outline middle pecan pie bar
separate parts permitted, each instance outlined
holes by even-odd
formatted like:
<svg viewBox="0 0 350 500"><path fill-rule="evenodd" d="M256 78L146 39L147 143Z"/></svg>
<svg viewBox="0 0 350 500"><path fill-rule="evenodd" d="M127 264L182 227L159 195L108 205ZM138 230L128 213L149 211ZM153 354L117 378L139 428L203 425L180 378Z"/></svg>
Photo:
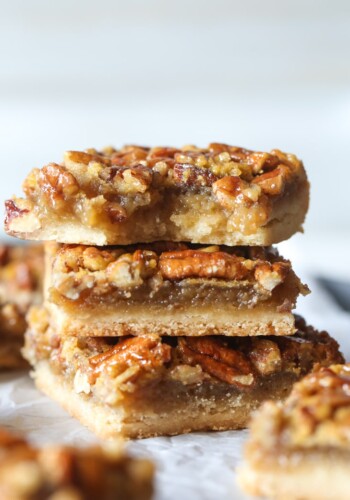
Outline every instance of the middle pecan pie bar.
<svg viewBox="0 0 350 500"><path fill-rule="evenodd" d="M46 302L59 335L99 336L113 336L153 334L174 336L179 335L201 336L206 335L250 336L255 335L289 335L295 332L294 318L291 312L300 293L305 294L308 290L296 276L289 262L280 257L275 249L258 247L202 247L179 243L157 243L125 247L93 247L47 244L46 289Z"/></svg>
<svg viewBox="0 0 350 500"><path fill-rule="evenodd" d="M236 337L160 337L156 335L121 338L92 338L72 337L60 338L50 324L50 319L45 310L32 309L30 316L30 329L26 335L25 355L34 368L34 377L38 388L57 401L68 411L103 439L120 435L127 437L146 437L158 435L173 435L193 431L239 429L246 426L251 413L266 399L284 399L289 393L294 382L310 371L316 363L326 366L344 361L336 342L327 333L315 331L300 318L296 320L298 331L294 336L244 338Z"/></svg>

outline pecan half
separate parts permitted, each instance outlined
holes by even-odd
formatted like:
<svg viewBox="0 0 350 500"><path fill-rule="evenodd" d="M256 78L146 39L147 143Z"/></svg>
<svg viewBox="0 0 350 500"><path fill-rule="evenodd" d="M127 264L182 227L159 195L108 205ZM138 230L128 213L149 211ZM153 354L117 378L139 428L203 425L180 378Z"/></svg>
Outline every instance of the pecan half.
<svg viewBox="0 0 350 500"><path fill-rule="evenodd" d="M90 383L93 383L100 374L106 370L111 369L118 374L126 370L127 368L136 364L142 369L146 371L152 371L163 366L166 363L170 362L171 358L171 346L162 343L160 338L156 337L145 337L139 336L121 340L113 347L104 352L90 358L89 363L91 368L90 377Z"/></svg>
<svg viewBox="0 0 350 500"><path fill-rule="evenodd" d="M227 346L224 340L211 337L180 337L178 340L178 348L184 362L190 365L194 365L199 364L205 372L218 379L229 384L242 388L252 386L255 380L253 366L247 357L242 353L234 349Z"/></svg>
<svg viewBox="0 0 350 500"><path fill-rule="evenodd" d="M208 169L194 166L192 164L182 163L175 163L173 170L173 176L175 183L181 185L202 187L206 187L211 186L219 178Z"/></svg>
<svg viewBox="0 0 350 500"><path fill-rule="evenodd" d="M235 255L231 255L224 252L204 252L197 250L185 250L183 251L165 252L160 256L159 263L160 270L163 277L170 280L177 280L195 276L207 278L221 278L242 280L249 274L249 270L242 264L243 259Z"/></svg>

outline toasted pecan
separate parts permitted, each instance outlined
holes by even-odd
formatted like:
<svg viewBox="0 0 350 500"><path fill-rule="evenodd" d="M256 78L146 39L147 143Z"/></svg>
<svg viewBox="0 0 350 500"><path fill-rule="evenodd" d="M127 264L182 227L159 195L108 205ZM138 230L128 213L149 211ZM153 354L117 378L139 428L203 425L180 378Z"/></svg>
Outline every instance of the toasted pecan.
<svg viewBox="0 0 350 500"><path fill-rule="evenodd" d="M254 271L254 277L263 288L267 290L271 291L284 281L290 271L291 267L289 262L277 262L273 263L267 262L263 262L256 265Z"/></svg>
<svg viewBox="0 0 350 500"><path fill-rule="evenodd" d="M41 169L38 176L38 185L47 200L54 209L65 201L79 192L79 184L73 175L64 167L57 164L49 164Z"/></svg>
<svg viewBox="0 0 350 500"><path fill-rule="evenodd" d="M105 165L110 165L110 160L107 155L99 154L96 152L90 153L86 152L74 151L67 151L65 154L65 160L68 162L87 165L91 162L95 161L101 163Z"/></svg>
<svg viewBox="0 0 350 500"><path fill-rule="evenodd" d="M249 351L249 358L257 372L262 375L266 375L280 371L282 367L282 359L281 352L278 346L274 341L270 339L256 338L251 338L251 348Z"/></svg>
<svg viewBox="0 0 350 500"><path fill-rule="evenodd" d="M112 366L116 369L117 373L121 373L134 363L137 362L139 367L146 371L152 371L162 366L166 363L170 362L171 358L171 346L162 343L160 338L146 337L140 336L120 340L116 345L104 352L90 358L89 363L91 368L90 379L92 381L96 380L100 373Z"/></svg>
<svg viewBox="0 0 350 500"><path fill-rule="evenodd" d="M173 170L173 177L175 182L182 185L206 187L211 186L214 182L218 180L218 177L208 169L197 167L190 164L182 163L175 163Z"/></svg>
<svg viewBox="0 0 350 500"><path fill-rule="evenodd" d="M211 337L179 337L178 342L179 350L185 363L192 365L199 364L205 372L222 381L242 388L247 387L251 387L255 380L253 366L247 357L241 352L226 346L224 340Z"/></svg>
<svg viewBox="0 0 350 500"><path fill-rule="evenodd" d="M243 259L235 255L231 255L224 252L205 252L198 250L184 250L182 251L166 252L162 253L159 259L159 266L163 277L170 280L175 280L195 276L206 278L216 278L235 279L240 280L245 278L249 274L249 270L243 264Z"/></svg>
<svg viewBox="0 0 350 500"><path fill-rule="evenodd" d="M286 185L288 180L291 175L291 171L286 165L281 165L273 170L260 175L253 180L253 183L259 185L263 192L268 195L275 196L283 194Z"/></svg>
<svg viewBox="0 0 350 500"><path fill-rule="evenodd" d="M141 164L138 164L132 167L117 167L115 166L103 169L99 174L100 178L112 184L120 194L144 193L152 183L153 173L151 169Z"/></svg>

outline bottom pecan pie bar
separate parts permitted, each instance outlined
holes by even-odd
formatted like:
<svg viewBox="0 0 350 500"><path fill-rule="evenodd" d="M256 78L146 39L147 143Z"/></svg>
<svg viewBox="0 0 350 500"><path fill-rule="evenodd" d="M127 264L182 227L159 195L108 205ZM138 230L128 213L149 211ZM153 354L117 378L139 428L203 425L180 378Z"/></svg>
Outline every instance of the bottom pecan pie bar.
<svg viewBox="0 0 350 500"><path fill-rule="evenodd" d="M25 318L29 308L32 304L41 302L42 298L41 290L42 286L43 262L43 249L40 245L30 246L22 246L0 245L0 369L8 369L28 367L20 352L24 342L24 335L27 325Z"/></svg>
<svg viewBox="0 0 350 500"><path fill-rule="evenodd" d="M242 487L250 494L276 499L333 500L349 500L350 478L349 472L350 454L350 364L332 366L328 368L320 367L297 384L283 405L272 402L265 403L253 419L250 438L245 451L246 463L241 468L239 477Z"/></svg>
<svg viewBox="0 0 350 500"><path fill-rule="evenodd" d="M150 500L153 492L153 466L148 460L132 458L124 453L119 445L115 444L103 447L97 447L82 449L60 446L48 446L40 449L32 446L22 438L0 428L0 500L110 500L114 499L123 500Z"/></svg>
<svg viewBox="0 0 350 500"><path fill-rule="evenodd" d="M145 437L159 435L173 435L193 431L237 429L245 427L251 413L266 399L282 399L287 396L294 382L311 370L316 362L327 366L333 363L343 361L336 342L325 332L320 333L305 325L303 320L297 319L298 332L293 336L242 338L212 337L161 337L153 335L121 338L106 338L58 337L49 325L49 319L43 310L33 309L30 315L30 329L26 336L25 355L34 367L34 377L38 388L57 401L68 411L102 438L123 435L127 437Z"/></svg>

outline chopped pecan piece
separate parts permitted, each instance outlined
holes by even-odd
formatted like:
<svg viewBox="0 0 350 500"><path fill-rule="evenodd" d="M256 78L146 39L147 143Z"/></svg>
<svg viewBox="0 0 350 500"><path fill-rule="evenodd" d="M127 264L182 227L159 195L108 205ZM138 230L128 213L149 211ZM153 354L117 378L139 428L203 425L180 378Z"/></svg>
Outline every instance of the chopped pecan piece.
<svg viewBox="0 0 350 500"><path fill-rule="evenodd" d="M249 271L242 263L243 259L234 255L223 252L210 252L195 250L186 250L182 251L166 252L160 255L159 264L160 270L164 278L171 280L176 280L194 276L208 278L221 278L241 280L248 276Z"/></svg>
<svg viewBox="0 0 350 500"><path fill-rule="evenodd" d="M179 151L178 149L170 147L155 147L150 150L150 151L147 158L152 160L155 159L160 162L160 159L173 159L176 153L180 152Z"/></svg>
<svg viewBox="0 0 350 500"><path fill-rule="evenodd" d="M209 152L216 155L219 154L223 152L230 152L230 146L222 143L210 143L208 146L208 148Z"/></svg>
<svg viewBox="0 0 350 500"><path fill-rule="evenodd" d="M30 212L29 211L28 209L21 209L17 206L13 200L6 200L5 203L6 216L5 217L5 228L9 225L12 220L23 215Z"/></svg>
<svg viewBox="0 0 350 500"><path fill-rule="evenodd" d="M263 288L269 291L271 291L284 281L291 268L290 264L287 262L281 262L271 263L266 262L257 265L254 271L254 277Z"/></svg>
<svg viewBox="0 0 350 500"><path fill-rule="evenodd" d="M225 208L232 210L239 204L245 203L246 204L251 204L258 200L261 192L260 188L256 190L254 184L249 184L237 176L227 176L216 181L213 185L213 192L221 205Z"/></svg>
<svg viewBox="0 0 350 500"><path fill-rule="evenodd" d="M138 286L142 284L144 279L146 279L154 275L157 271L158 256L155 252L147 250L137 250L132 254L124 254L114 262L111 263L107 268L107 278L112 285L122 288L126 288Z"/></svg>
<svg viewBox="0 0 350 500"><path fill-rule="evenodd" d="M66 168L56 164L50 164L41 169L38 180L38 184L44 196L52 206L54 208L61 206L64 202L66 200L75 195L79 192L79 184L75 178Z"/></svg>
<svg viewBox="0 0 350 500"><path fill-rule="evenodd" d="M290 170L287 166L281 165L273 170L265 173L256 177L253 181L254 184L259 185L263 192L268 195L275 196L283 194L288 178L290 175Z"/></svg>
<svg viewBox="0 0 350 500"><path fill-rule="evenodd" d="M100 250L95 247L87 247L83 252L82 256L83 260L82 264L84 268L89 270L93 272L96 271L100 271L106 269L108 265L114 260L114 255L108 251Z"/></svg>
<svg viewBox="0 0 350 500"><path fill-rule="evenodd" d="M100 178L108 182L111 182L120 194L145 193L152 183L153 173L151 169L139 164L132 167L112 167L102 170L99 174Z"/></svg>
<svg viewBox="0 0 350 500"><path fill-rule="evenodd" d="M122 152L113 152L111 160L112 165L121 166L126 166L124 165L132 166L136 165L141 161L146 160L149 149L137 146L126 146Z"/></svg>
<svg viewBox="0 0 350 500"><path fill-rule="evenodd" d="M106 156L102 154L98 154L95 150L93 153L86 152L72 151L68 151L65 155L65 161L69 162L87 165L91 162L95 161L104 165L110 165L110 159Z"/></svg>
<svg viewBox="0 0 350 500"><path fill-rule="evenodd" d="M112 223L119 223L127 220L128 216L126 211L124 207L122 207L119 203L113 202L107 202L105 207L109 218Z"/></svg>
<svg viewBox="0 0 350 500"><path fill-rule="evenodd" d="M252 166L253 170L253 174L258 174L261 172L265 172L274 169L279 165L280 161L278 157L274 155L268 153L258 152L253 152L248 155L246 160L248 164Z"/></svg>
<svg viewBox="0 0 350 500"><path fill-rule="evenodd" d="M258 373L262 375L268 375L280 371L282 367L282 359L280 350L277 344L271 340L267 339L251 338L252 347L249 351L249 358L253 364Z"/></svg>
<svg viewBox="0 0 350 500"><path fill-rule="evenodd" d="M178 347L184 362L193 365L199 364L205 372L222 381L241 388L250 387L254 384L254 380L253 366L247 357L242 353L227 346L223 340L211 337L180 337L178 341Z"/></svg>
<svg viewBox="0 0 350 500"><path fill-rule="evenodd" d="M181 163L175 163L173 170L174 182L180 185L194 186L198 186L202 187L211 186L219 178L208 169L198 167L191 164Z"/></svg>

